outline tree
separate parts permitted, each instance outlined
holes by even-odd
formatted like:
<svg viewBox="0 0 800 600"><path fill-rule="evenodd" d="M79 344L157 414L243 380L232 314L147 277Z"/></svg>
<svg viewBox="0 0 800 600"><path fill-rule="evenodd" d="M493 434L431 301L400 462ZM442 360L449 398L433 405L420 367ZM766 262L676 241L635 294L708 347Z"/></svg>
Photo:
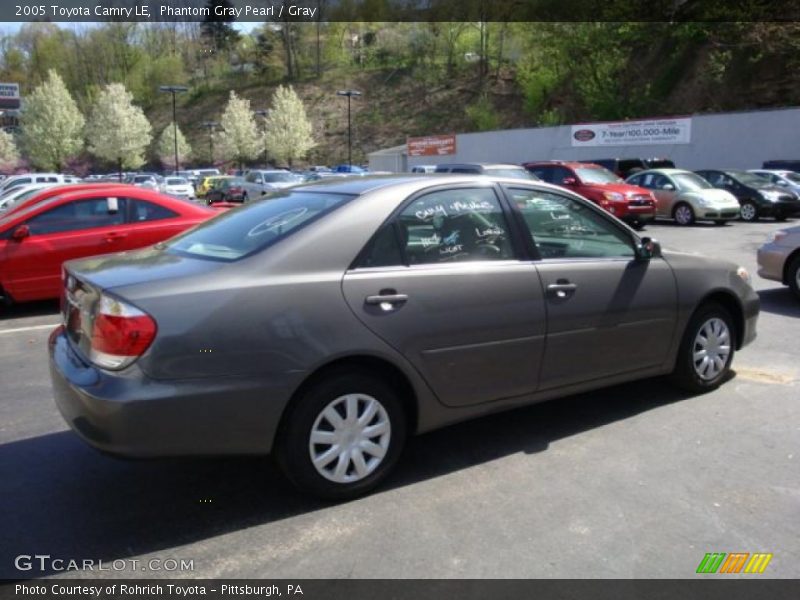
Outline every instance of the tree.
<svg viewBox="0 0 800 600"><path fill-rule="evenodd" d="M55 70L50 70L46 81L35 89L28 97L21 115L21 145L33 165L46 170L61 171L66 162L80 153L83 146L83 131L85 120L62 80Z"/></svg>
<svg viewBox="0 0 800 600"><path fill-rule="evenodd" d="M13 136L9 133L2 129L0 129L0 171L12 171L17 165L19 161L19 155Z"/></svg>
<svg viewBox="0 0 800 600"><path fill-rule="evenodd" d="M220 120L220 124L223 130L220 134L221 150L224 157L228 160L232 160L243 166L245 161L256 157L259 152L259 137L254 115L250 108L249 100L238 97L235 92L231 91L228 103Z"/></svg>
<svg viewBox="0 0 800 600"><path fill-rule="evenodd" d="M312 136L312 126L307 116L304 104L291 87L279 86L273 96L272 109L265 120L267 148L272 157L281 161L285 161L291 166L294 159L304 157L310 149L317 145Z"/></svg>
<svg viewBox="0 0 800 600"><path fill-rule="evenodd" d="M239 34L233 27L231 23L235 21L235 17L231 16L217 16L215 9L218 7L223 9L224 15L231 15L230 10L234 4L229 0L208 0L205 5L209 10L209 14L204 20L201 26L202 35L210 40L214 48L217 52L230 50L239 39Z"/></svg>
<svg viewBox="0 0 800 600"><path fill-rule="evenodd" d="M173 169L178 168L175 164L175 133L176 129L171 122L162 132L157 145L156 152L160 160L164 165ZM178 157L179 164L184 164L186 159L189 157L192 151L191 147L185 138L179 127L177 127Z"/></svg>
<svg viewBox="0 0 800 600"><path fill-rule="evenodd" d="M122 84L114 83L108 85L99 93L86 128L88 148L89 152L101 159L115 162L121 174L123 168L136 169L144 163L144 154L152 139L151 126L141 109L133 104L133 97Z"/></svg>

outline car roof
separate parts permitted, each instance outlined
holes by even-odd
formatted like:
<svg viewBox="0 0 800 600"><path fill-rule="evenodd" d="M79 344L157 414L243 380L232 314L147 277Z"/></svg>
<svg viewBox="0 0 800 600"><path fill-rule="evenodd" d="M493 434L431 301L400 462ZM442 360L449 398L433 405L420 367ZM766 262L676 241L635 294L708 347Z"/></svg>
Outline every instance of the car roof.
<svg viewBox="0 0 800 600"><path fill-rule="evenodd" d="M497 177L475 174L397 174L395 175L374 175L362 177L342 178L328 178L296 185L285 191L302 190L324 193L334 193L354 195L361 195L393 186L408 185L411 191L420 190L430 187L449 184L496 182L517 185L534 185L555 190L564 191L560 188L540 181L519 179L507 177Z"/></svg>
<svg viewBox="0 0 800 600"><path fill-rule="evenodd" d="M605 169L602 166L593 162L569 161L552 160L550 161L534 161L523 163L523 166L529 167L536 166L563 166L571 168L600 168Z"/></svg>
<svg viewBox="0 0 800 600"><path fill-rule="evenodd" d="M507 168L511 167L516 168L524 168L520 165L511 163L492 163L470 162L463 163L441 163L436 165L436 167L452 168L455 167L471 167L494 168Z"/></svg>

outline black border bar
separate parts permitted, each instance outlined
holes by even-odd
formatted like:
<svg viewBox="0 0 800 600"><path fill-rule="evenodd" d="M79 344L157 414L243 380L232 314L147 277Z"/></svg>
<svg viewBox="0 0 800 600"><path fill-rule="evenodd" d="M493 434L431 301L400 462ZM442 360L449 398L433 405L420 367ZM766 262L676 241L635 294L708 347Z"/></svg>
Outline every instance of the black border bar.
<svg viewBox="0 0 800 600"><path fill-rule="evenodd" d="M702 21L711 22L800 21L800 3L795 0L514 0L231 0L225 4L233 6L237 14L201 14L211 4L224 4L221 0L141 0L3 0L0 4L0 21L11 22L47 21L69 23L115 21L135 22L185 22L211 20L229 20L254 22L281 21L304 22L462 22L552 22L599 21L612 22L635 21L668 22Z"/></svg>

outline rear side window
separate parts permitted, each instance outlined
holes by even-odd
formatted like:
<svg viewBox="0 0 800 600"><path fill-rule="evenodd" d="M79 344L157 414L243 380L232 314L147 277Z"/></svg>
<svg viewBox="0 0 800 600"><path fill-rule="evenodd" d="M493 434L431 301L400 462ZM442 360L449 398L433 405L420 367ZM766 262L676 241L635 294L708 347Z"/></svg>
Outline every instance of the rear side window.
<svg viewBox="0 0 800 600"><path fill-rule="evenodd" d="M136 199L128 199L129 215L129 221L132 223L153 221L171 218L178 216L176 212L154 203Z"/></svg>
<svg viewBox="0 0 800 600"><path fill-rule="evenodd" d="M65 203L39 214L26 222L32 235L50 234L54 233L119 225L125 223L125 199L119 198L110 199L104 197ZM115 210L109 209L115 206Z"/></svg>
<svg viewBox="0 0 800 600"><path fill-rule="evenodd" d="M166 246L170 250L195 257L226 261L233 261L263 249L291 235L306 225L324 216L351 199L352 195L296 191L269 195L267 199L248 204L241 208L224 214L170 241Z"/></svg>

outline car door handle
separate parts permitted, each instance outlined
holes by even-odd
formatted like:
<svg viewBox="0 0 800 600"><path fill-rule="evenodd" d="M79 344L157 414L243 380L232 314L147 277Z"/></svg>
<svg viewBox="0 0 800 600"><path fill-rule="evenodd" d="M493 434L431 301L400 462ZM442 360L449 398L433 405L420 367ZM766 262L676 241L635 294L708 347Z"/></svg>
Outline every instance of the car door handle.
<svg viewBox="0 0 800 600"><path fill-rule="evenodd" d="M408 300L408 296L404 294L398 294L394 289L388 289L384 290L381 290L378 295L367 296L364 302L368 305L377 305L385 312L390 312L396 310Z"/></svg>
<svg viewBox="0 0 800 600"><path fill-rule="evenodd" d="M577 290L577 284L564 281L560 281L554 284L549 284L547 287L547 291L552 294L559 298L565 298L569 295L573 293Z"/></svg>
<svg viewBox="0 0 800 600"><path fill-rule="evenodd" d="M126 238L128 234L124 233L114 232L107 234L105 240L106 238L106 241L110 242L121 239Z"/></svg>

